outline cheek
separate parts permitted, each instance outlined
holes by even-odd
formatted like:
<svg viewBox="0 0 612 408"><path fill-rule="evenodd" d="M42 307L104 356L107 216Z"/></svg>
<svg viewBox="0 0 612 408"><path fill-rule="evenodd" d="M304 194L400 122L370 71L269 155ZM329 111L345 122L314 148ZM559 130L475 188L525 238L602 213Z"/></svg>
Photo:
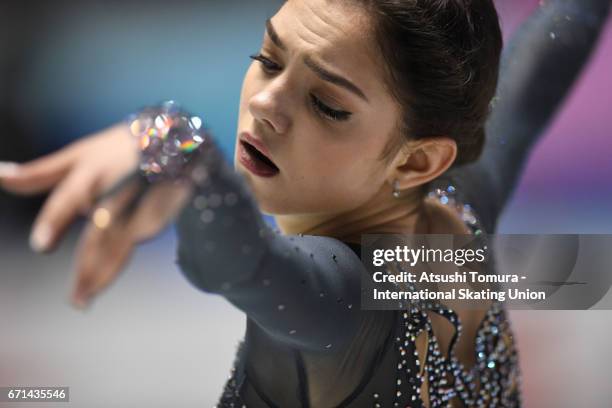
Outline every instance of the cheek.
<svg viewBox="0 0 612 408"><path fill-rule="evenodd" d="M378 190L382 181L380 167L374 158L359 153L360 149L349 149L345 146L332 147L328 146L324 149L311 150L312 154L306 155L302 154L295 162L296 184L292 189L301 202L308 205L311 211L343 211L359 206L371 198Z"/></svg>
<svg viewBox="0 0 612 408"><path fill-rule="evenodd" d="M248 111L248 104L250 99L254 93L256 85L255 72L255 68L254 64L251 64L246 72L244 77L240 96L239 113L239 121L242 121L245 115Z"/></svg>

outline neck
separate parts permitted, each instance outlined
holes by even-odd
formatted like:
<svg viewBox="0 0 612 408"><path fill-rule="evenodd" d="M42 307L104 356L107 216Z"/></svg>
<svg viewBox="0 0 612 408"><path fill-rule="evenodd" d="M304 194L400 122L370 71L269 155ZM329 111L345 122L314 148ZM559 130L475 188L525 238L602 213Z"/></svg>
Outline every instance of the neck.
<svg viewBox="0 0 612 408"><path fill-rule="evenodd" d="M429 229L422 193L418 188L403 192L401 197L397 198L392 196L391 189L385 186L364 204L354 209L340 213L326 214L301 214L279 215L275 216L276 223L283 234L290 235L302 234L334 237L344 242L361 243L361 234L393 234L426 233Z"/></svg>

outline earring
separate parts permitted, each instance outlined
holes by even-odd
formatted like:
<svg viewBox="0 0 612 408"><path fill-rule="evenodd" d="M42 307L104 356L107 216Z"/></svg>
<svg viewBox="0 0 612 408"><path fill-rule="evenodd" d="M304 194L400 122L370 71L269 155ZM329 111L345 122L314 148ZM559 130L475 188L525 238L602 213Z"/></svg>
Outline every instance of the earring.
<svg viewBox="0 0 612 408"><path fill-rule="evenodd" d="M392 192L393 197L398 198L400 197L399 182L399 180L395 179L393 183L393 194Z"/></svg>

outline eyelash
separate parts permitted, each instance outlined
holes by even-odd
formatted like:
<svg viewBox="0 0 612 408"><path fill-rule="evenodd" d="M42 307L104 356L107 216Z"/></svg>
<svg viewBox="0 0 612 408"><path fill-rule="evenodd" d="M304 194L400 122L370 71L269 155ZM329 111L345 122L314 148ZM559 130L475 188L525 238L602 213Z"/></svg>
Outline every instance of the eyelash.
<svg viewBox="0 0 612 408"><path fill-rule="evenodd" d="M328 118L337 121L343 121L348 120L352 113L346 111L338 110L331 108L325 104L318 98L314 95L310 94L311 100L314 107L318 112L324 115Z"/></svg>
<svg viewBox="0 0 612 408"><path fill-rule="evenodd" d="M268 58L261 54L255 54L250 56L251 59L260 62L262 67L266 73L270 74L276 71L280 70L280 66Z"/></svg>
<svg viewBox="0 0 612 408"><path fill-rule="evenodd" d="M312 105L317 112L317 113L328 119L335 121L344 121L349 119L352 114L351 112L333 109L324 103L314 95L310 95ZM280 70L281 67L268 58L261 54L255 54L250 56L251 59L257 61L261 64L263 70L267 75L271 75Z"/></svg>

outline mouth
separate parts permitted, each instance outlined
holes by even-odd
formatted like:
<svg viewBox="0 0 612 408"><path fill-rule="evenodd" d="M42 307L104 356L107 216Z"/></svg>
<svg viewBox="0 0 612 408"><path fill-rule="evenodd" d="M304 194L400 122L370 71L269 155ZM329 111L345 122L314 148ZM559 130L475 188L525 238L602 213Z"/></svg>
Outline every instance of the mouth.
<svg viewBox="0 0 612 408"><path fill-rule="evenodd" d="M258 176L267 177L271 177L279 173L279 169L272 161L272 160L265 155L254 146L243 139L239 139L239 161L250 171Z"/></svg>

